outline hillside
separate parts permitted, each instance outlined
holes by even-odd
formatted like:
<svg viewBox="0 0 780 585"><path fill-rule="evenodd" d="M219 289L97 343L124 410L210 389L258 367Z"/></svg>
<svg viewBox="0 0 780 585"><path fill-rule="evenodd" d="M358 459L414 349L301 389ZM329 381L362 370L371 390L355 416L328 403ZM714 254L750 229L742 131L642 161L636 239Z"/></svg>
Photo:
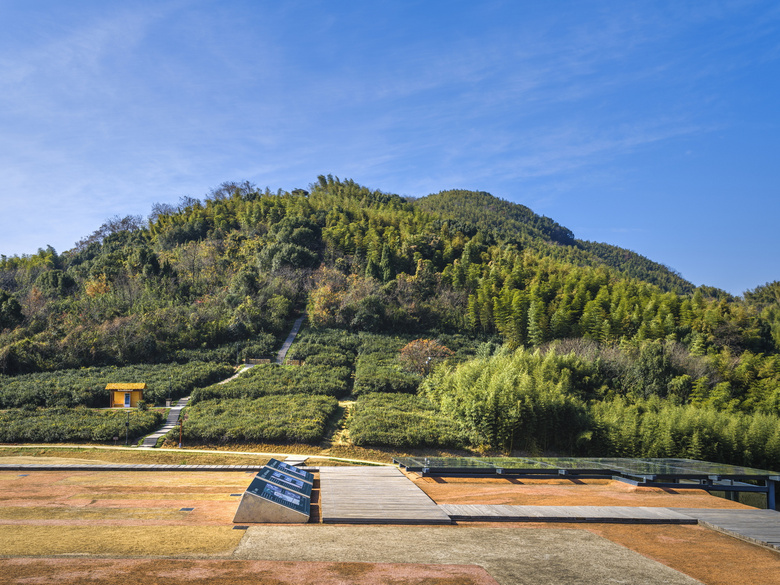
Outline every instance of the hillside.
<svg viewBox="0 0 780 585"><path fill-rule="evenodd" d="M568 229L558 224L549 218L535 214L527 207L499 199L486 192L454 191L443 191L414 201L416 207L435 214L454 223L466 233L473 234L480 232L487 234L494 240L530 248L541 254L559 258L578 265L596 266L605 265L625 276L654 284L664 290L684 294L692 294L695 287L672 270L631 251L607 244L580 240Z"/></svg>
<svg viewBox="0 0 780 585"><path fill-rule="evenodd" d="M230 344L242 351L251 338L254 352L268 351L285 328L285 321L308 304L313 322L357 331L436 330L498 336L511 345L538 345L559 338L584 337L605 342L624 340L673 340L697 351L722 350L774 353L777 349L776 301L757 304L758 292L743 302L691 284L670 270L628 250L575 239L571 231L521 205L509 203L482 192L448 191L411 201L330 177L321 177L306 191L263 193L248 184L224 184L201 201L187 198L177 206L157 204L148 221L132 217L111 219L71 250L59 254L49 247L34 255L0 259L0 371L8 374L78 366L172 359L181 351L207 351Z"/></svg>
<svg viewBox="0 0 780 585"><path fill-rule="evenodd" d="M166 393L163 371L176 378L175 396L194 390L192 441L321 439L339 418L355 444L541 450L597 454L701 456L745 464L780 465L780 306L777 283L768 283L738 299L710 287L695 287L667 268L625 249L577 240L568 229L528 209L481 192L449 191L411 200L324 175L306 190L264 192L247 183L225 183L201 200L186 198L177 205L155 204L149 218L112 218L68 252L43 249L33 256L0 258L0 408L21 409L6 416L22 430L26 410L41 408L42 421L64 407L95 407L106 402L94 380L122 374L159 380L150 400L159 404ZM264 368L241 382L207 387L213 374L246 358L270 355L278 347L293 318L306 310L309 326L293 355L307 364L299 370ZM417 338L441 353L420 356L424 369L399 360L399 353L411 352ZM290 424L265 427L270 412L290 412ZM250 417L237 421L224 406L232 400ZM338 400L358 400L350 416ZM318 412L318 422L307 421L307 411ZM185 365L202 373L183 374ZM165 364L153 375L150 364Z"/></svg>

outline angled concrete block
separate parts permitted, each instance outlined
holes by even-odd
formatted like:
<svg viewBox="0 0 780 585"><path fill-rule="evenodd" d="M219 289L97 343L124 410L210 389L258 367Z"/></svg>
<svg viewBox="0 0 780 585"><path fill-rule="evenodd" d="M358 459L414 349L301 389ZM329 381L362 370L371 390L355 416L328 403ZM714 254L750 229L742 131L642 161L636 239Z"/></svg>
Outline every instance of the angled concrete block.
<svg viewBox="0 0 780 585"><path fill-rule="evenodd" d="M256 478L243 495L234 518L233 523L307 523L310 515L310 500L308 496L291 491L258 478Z"/></svg>

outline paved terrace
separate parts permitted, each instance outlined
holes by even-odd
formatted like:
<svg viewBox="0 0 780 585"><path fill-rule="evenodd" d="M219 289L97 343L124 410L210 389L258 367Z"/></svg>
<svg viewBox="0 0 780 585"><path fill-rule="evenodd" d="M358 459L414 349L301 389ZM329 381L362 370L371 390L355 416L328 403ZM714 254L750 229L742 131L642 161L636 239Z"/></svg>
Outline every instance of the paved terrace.
<svg viewBox="0 0 780 585"><path fill-rule="evenodd" d="M320 467L320 502L323 523L374 524L438 524L509 521L514 522L562 522L644 524L699 524L750 542L780 551L780 512L771 510L743 509L728 510L607 506L519 506L497 505L438 505L397 469L388 466L366 467ZM0 471L76 471L259 472L264 465L171 465L149 464L0 464ZM303 468L316 473L318 468Z"/></svg>

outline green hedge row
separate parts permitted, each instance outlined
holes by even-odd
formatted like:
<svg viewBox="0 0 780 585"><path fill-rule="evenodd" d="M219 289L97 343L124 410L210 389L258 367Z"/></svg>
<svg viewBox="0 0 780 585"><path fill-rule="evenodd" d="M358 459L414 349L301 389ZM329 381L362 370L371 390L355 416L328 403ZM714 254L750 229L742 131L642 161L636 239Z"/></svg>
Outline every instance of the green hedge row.
<svg viewBox="0 0 780 585"><path fill-rule="evenodd" d="M147 389L144 393L144 400L148 403L163 406L170 390L173 399L190 394L194 388L211 384L232 374L234 369L226 364L195 362L184 364L165 364L97 367L54 371L16 376L0 376L0 409L28 406L53 407L58 406L67 407L84 406L98 408L109 406L109 391L104 389L108 383L147 383Z"/></svg>
<svg viewBox="0 0 780 585"><path fill-rule="evenodd" d="M259 332L249 340L243 340L218 346L213 348L183 349L176 351L174 355L175 362L184 363L194 361L228 363L232 364L242 362L246 359L262 358L275 355L279 343L276 337L269 333Z"/></svg>
<svg viewBox="0 0 780 585"><path fill-rule="evenodd" d="M358 358L355 370L355 379L353 393L357 396L376 392L387 393L415 393L422 379L419 375L402 370L397 359L397 354L388 356L378 353L361 354Z"/></svg>
<svg viewBox="0 0 780 585"><path fill-rule="evenodd" d="M186 408L186 419L183 425L183 442L215 444L236 443L291 442L314 443L323 440L329 417L333 415L338 406L337 399L325 396L288 395L284 396L265 396L252 400L240 399L210 400ZM168 436L178 443L179 430L175 428Z"/></svg>
<svg viewBox="0 0 780 585"><path fill-rule="evenodd" d="M157 410L94 410L80 407L74 409L62 408L16 409L0 412L0 443L110 442L117 436L124 442L126 426L129 417L128 435L131 442L142 436L152 432L164 422L164 414Z"/></svg>
<svg viewBox="0 0 780 585"><path fill-rule="evenodd" d="M308 327L300 332L288 355L294 359L306 359L309 355L326 351L337 350L343 353L349 353L356 354L360 346L361 336L339 329L331 329L327 328L317 329Z"/></svg>
<svg viewBox="0 0 780 585"><path fill-rule="evenodd" d="M265 364L256 366L234 380L224 384L217 384L196 390L192 395L192 404L208 400L231 398L256 398L261 396L274 395L306 394L342 397L348 395L350 391L351 373L349 368L317 365L293 366L282 366L274 364Z"/></svg>
<svg viewBox="0 0 780 585"><path fill-rule="evenodd" d="M404 394L384 394L376 393L360 397L356 403L348 423L349 436L356 446L385 446L409 448L422 447L462 447L466 441L461 425L439 412L431 402L419 396Z"/></svg>

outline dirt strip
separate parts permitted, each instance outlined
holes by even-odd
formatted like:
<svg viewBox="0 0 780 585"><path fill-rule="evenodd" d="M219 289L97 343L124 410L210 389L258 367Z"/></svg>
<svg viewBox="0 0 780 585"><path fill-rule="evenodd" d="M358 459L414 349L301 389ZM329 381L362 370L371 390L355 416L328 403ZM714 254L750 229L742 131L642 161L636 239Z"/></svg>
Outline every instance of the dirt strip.
<svg viewBox="0 0 780 585"><path fill-rule="evenodd" d="M314 583L321 585L498 585L482 567L458 565L422 565L390 564L274 562L225 560L211 561L166 559L150 560L115 559L0 559L0 583L11 585L80 585L86 582L104 585L186 585L201 583L209 585L308 585Z"/></svg>
<svg viewBox="0 0 780 585"><path fill-rule="evenodd" d="M408 477L438 504L450 504L565 506L610 506L711 508L726 509L751 508L745 505L709 495L706 491L695 489L682 489L638 487L614 480L546 479L542 480L507 478L422 478L409 472Z"/></svg>
<svg viewBox="0 0 780 585"><path fill-rule="evenodd" d="M196 557L229 556L238 544L243 535L229 526L129 526L120 524L111 526L62 526L40 525L0 525L0 551L6 556L53 556L57 555L110 556L151 556Z"/></svg>

